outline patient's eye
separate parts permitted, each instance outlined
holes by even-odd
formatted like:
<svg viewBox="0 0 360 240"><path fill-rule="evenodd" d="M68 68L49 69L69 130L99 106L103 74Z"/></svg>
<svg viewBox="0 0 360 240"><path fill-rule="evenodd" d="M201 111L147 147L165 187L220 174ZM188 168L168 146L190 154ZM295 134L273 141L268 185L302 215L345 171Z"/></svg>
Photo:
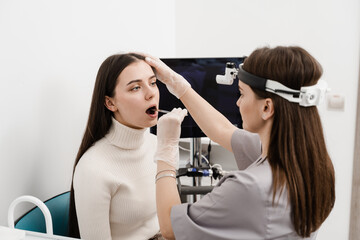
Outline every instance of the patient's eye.
<svg viewBox="0 0 360 240"><path fill-rule="evenodd" d="M140 86L136 86L132 88L131 87L130 91L136 91L140 89Z"/></svg>

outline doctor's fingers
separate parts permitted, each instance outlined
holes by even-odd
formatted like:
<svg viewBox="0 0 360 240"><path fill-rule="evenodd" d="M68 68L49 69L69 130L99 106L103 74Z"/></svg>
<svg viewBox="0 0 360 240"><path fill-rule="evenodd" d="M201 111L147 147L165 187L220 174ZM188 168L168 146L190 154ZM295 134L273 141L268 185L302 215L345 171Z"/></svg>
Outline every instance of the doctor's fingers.
<svg viewBox="0 0 360 240"><path fill-rule="evenodd" d="M139 55L140 55L144 57L145 57L145 61L150 65L155 68L157 68L167 66L160 60L161 59L150 54L142 52L131 52Z"/></svg>
<svg viewBox="0 0 360 240"><path fill-rule="evenodd" d="M182 122L185 116L187 116L187 112L188 113L186 109L178 108L174 108L172 111L160 117L158 121L158 124L164 124L172 122L173 123L180 125Z"/></svg>
<svg viewBox="0 0 360 240"><path fill-rule="evenodd" d="M185 109L179 108L175 108L170 112L173 113L177 116L177 117L180 122L182 122L185 116L187 116L188 112L187 109L183 108Z"/></svg>

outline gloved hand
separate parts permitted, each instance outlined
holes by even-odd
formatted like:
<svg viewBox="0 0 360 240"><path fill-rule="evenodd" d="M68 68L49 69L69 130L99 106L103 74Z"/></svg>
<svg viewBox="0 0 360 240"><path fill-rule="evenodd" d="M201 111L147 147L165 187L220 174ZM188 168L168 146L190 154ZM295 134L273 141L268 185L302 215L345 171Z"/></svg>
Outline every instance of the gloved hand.
<svg viewBox="0 0 360 240"><path fill-rule="evenodd" d="M171 93L178 98L178 99L182 97L185 93L191 86L184 77L174 71L170 68L158 58L152 56L147 54L142 54L146 57L145 59L148 64L154 68L155 68L155 72L157 79L164 83L167 87L170 93Z"/></svg>
<svg viewBox="0 0 360 240"><path fill-rule="evenodd" d="M179 108L174 108L171 112L166 114L159 118L157 125L157 150L155 154L154 161L163 161L173 167L177 169L179 168L179 141L181 130L180 126L184 118L187 114L187 110Z"/></svg>

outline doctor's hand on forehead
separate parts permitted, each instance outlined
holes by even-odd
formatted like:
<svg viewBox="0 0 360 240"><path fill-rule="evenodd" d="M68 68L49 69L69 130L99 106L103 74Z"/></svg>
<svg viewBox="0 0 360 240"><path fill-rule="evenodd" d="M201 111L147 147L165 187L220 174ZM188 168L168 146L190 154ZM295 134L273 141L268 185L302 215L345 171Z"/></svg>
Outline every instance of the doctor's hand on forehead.
<svg viewBox="0 0 360 240"><path fill-rule="evenodd" d="M157 125L157 149L154 160L157 161L163 161L175 168L178 169L179 154L179 150L178 145L181 132L181 124L184 118L187 114L187 109L175 108L172 111L166 114L159 118Z"/></svg>
<svg viewBox="0 0 360 240"><path fill-rule="evenodd" d="M149 54L139 53L145 56L145 61L151 66L155 69L155 72L157 79L164 83L167 87L170 92L171 93L179 99L180 98L184 95L187 90L191 87L189 83L179 74L174 71L170 68L158 58L150 55Z"/></svg>

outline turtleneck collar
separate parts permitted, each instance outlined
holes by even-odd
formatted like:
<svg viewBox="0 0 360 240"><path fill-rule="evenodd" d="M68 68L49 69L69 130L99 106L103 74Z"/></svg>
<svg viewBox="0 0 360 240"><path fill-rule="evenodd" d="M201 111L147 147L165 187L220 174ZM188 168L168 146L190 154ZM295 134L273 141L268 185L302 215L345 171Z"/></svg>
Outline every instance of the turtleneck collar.
<svg viewBox="0 0 360 240"><path fill-rule="evenodd" d="M108 132L105 137L114 145L121 148L126 149L134 149L138 148L142 145L144 141L144 136L146 131L146 127L145 129L134 129L126 126L118 122L116 119L112 118L112 124Z"/></svg>

